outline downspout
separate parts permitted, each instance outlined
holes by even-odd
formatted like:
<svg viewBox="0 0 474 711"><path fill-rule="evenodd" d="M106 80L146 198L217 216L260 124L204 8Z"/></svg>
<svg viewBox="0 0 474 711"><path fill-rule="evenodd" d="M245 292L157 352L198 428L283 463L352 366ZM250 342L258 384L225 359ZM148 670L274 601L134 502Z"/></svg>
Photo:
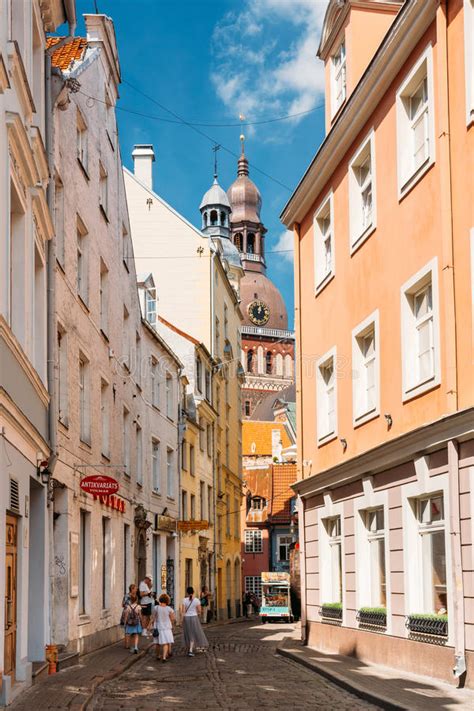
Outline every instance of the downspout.
<svg viewBox="0 0 474 711"><path fill-rule="evenodd" d="M215 439L217 435L217 421L213 426L212 448L213 494L214 532L213 530L214 546L214 555L213 559L214 577L214 595L215 607L214 612L217 620L219 607L218 606L218 595L220 592L217 587L218 574L217 567L217 556L218 552L217 533L218 526L217 511L217 484ZM215 264L214 264L216 254L211 239L209 240L211 253L210 270L210 296L211 342L210 353L215 360L215 317L214 304L215 298L214 294ZM211 386L211 394L213 395L214 390L212 381Z"/></svg>
<svg viewBox="0 0 474 711"><path fill-rule="evenodd" d="M455 294L453 217L452 192L451 143L450 137L448 35L447 20L448 0L440 0L436 15L437 67L438 106L438 139L440 187L440 221L442 245L442 262L441 291L444 307L444 330L446 405L447 413L455 413L458 409L456 307ZM448 477L450 512L451 579L452 585L454 626L454 660L453 673L458 682L458 687L463 685L466 671L465 640L464 590L462 568L460 525L460 508L459 495L460 487L458 443L450 439L448 443Z"/></svg>
<svg viewBox="0 0 474 711"><path fill-rule="evenodd" d="M185 368L178 367L178 381L179 387L178 391L180 395L179 401L177 437L177 457L178 479L178 520L182 520L181 475L181 455L182 449L181 447L185 432L185 422L184 411L181 404L181 397L182 393L181 388L181 377ZM178 619L180 616L180 610L178 604L181 579L181 561L180 550L181 552L180 536L181 532L177 530L175 557L177 563L175 568L176 572L175 579L175 608L178 612Z"/></svg>

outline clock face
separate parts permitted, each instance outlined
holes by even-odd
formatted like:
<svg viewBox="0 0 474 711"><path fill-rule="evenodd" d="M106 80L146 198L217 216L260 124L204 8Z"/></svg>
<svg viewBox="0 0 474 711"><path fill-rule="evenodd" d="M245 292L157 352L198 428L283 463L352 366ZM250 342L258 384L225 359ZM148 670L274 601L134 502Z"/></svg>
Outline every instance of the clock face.
<svg viewBox="0 0 474 711"><path fill-rule="evenodd" d="M248 309L249 318L253 323L257 325L262 326L268 322L270 314L269 308L265 302L261 301L254 301L249 304Z"/></svg>

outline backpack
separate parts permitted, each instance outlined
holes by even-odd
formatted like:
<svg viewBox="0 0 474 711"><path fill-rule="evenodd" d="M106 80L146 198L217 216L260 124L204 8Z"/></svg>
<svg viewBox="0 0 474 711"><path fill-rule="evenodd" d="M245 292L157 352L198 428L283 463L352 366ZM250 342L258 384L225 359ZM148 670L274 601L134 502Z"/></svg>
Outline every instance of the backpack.
<svg viewBox="0 0 474 711"><path fill-rule="evenodd" d="M127 617L127 621L126 624L131 627L136 626L140 624L140 619L138 611L138 604L133 605L129 604L129 609Z"/></svg>

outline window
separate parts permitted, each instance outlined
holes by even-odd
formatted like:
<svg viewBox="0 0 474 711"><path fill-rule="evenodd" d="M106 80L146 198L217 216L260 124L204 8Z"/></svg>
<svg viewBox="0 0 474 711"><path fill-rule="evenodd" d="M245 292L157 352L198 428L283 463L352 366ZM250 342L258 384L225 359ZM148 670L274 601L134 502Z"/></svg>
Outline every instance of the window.
<svg viewBox="0 0 474 711"><path fill-rule="evenodd" d="M327 354L318 362L317 381L317 437L320 444L330 440L337 436L337 386L335 372L335 349Z"/></svg>
<svg viewBox="0 0 474 711"><path fill-rule="evenodd" d="M156 359L152 358L151 361L151 368L150 372L151 382L151 390L152 406L159 408L159 382L158 363Z"/></svg>
<svg viewBox="0 0 474 711"><path fill-rule="evenodd" d="M273 365L272 360L272 353L269 351L267 351L266 356L266 374L272 374Z"/></svg>
<svg viewBox="0 0 474 711"><path fill-rule="evenodd" d="M26 250L26 220L23 199L17 190L14 182L10 179L10 262L9 266L10 310L9 314L11 328L25 350L26 346L26 320L25 316L27 295L25 266L28 261Z"/></svg>
<svg viewBox="0 0 474 711"><path fill-rule="evenodd" d="M54 222L55 227L56 249L56 257L61 266L64 267L65 261L65 245L64 222L64 190L62 181L56 175L55 184Z"/></svg>
<svg viewBox="0 0 474 711"><path fill-rule="evenodd" d="M90 445L91 441L90 403L90 366L88 360L81 354L79 357L79 405L80 427L80 438L82 442Z"/></svg>
<svg viewBox="0 0 474 711"><path fill-rule="evenodd" d="M194 476L195 474L195 447L192 445L190 445L189 450L189 470L191 475Z"/></svg>
<svg viewBox="0 0 474 711"><path fill-rule="evenodd" d="M266 506L266 500L262 497L261 497L256 496L251 498L250 505L250 509L252 510L256 510L260 511L264 509Z"/></svg>
<svg viewBox="0 0 474 711"><path fill-rule="evenodd" d="M174 457L173 454L173 450L167 448L167 458L166 462L167 466L167 494L169 498L174 498L175 494L174 487L174 482L173 461Z"/></svg>
<svg viewBox="0 0 474 711"><path fill-rule="evenodd" d="M63 425L68 426L68 408L69 404L68 389L68 368L67 345L67 337L66 333L62 328L58 328L57 334L58 354L58 388L59 420Z"/></svg>
<svg viewBox="0 0 474 711"><path fill-rule="evenodd" d="M333 198L332 193L324 202L314 216L313 227L314 234L315 286L316 295L323 288L334 275L335 270L334 257L333 213Z"/></svg>
<svg viewBox="0 0 474 711"><path fill-rule="evenodd" d="M205 396L207 401L212 404L211 378L211 372L210 370L206 368L205 373Z"/></svg>
<svg viewBox="0 0 474 711"><path fill-rule="evenodd" d="M203 425L202 418L199 418L199 445L200 451L204 452L205 444L205 426Z"/></svg>
<svg viewBox="0 0 474 711"><path fill-rule="evenodd" d="M200 516L201 520L206 520L205 499L205 486L204 482L200 482L199 490L200 512Z"/></svg>
<svg viewBox="0 0 474 711"><path fill-rule="evenodd" d="M220 351L220 323L218 318L216 316L215 321L215 355L219 357Z"/></svg>
<svg viewBox="0 0 474 711"><path fill-rule="evenodd" d="M247 529L245 532L245 553L263 553L263 543L262 532L261 530Z"/></svg>
<svg viewBox="0 0 474 711"><path fill-rule="evenodd" d="M229 443L230 436L229 431L229 427L226 427L225 436L225 459L226 467L229 468L230 466L230 441Z"/></svg>
<svg viewBox="0 0 474 711"><path fill-rule="evenodd" d="M208 486L207 493L208 494L207 499L207 506L208 518L209 522L212 522L213 518L213 492L212 488L209 484Z"/></svg>
<svg viewBox="0 0 474 711"><path fill-rule="evenodd" d="M161 487L160 484L160 447L159 443L156 439L152 439L152 481L153 491L159 492Z"/></svg>
<svg viewBox="0 0 474 711"><path fill-rule="evenodd" d="M474 120L474 0L464 0L464 23L465 67L466 97L466 118L468 127Z"/></svg>
<svg viewBox="0 0 474 711"><path fill-rule="evenodd" d="M244 407L244 412L246 417L249 417L250 415L251 409L251 405L250 400L245 400Z"/></svg>
<svg viewBox="0 0 474 711"><path fill-rule="evenodd" d="M121 358L123 367L130 372L131 362L131 355L130 334L129 330L130 328L130 324L129 313L126 307L124 305L123 310L122 335L122 358Z"/></svg>
<svg viewBox="0 0 474 711"><path fill-rule="evenodd" d="M445 525L443 494L434 494L416 501L416 513L418 524L418 532L421 539L422 576L423 585L423 600L424 612L436 614L447 612L447 587L446 564Z"/></svg>
<svg viewBox="0 0 474 711"><path fill-rule="evenodd" d="M230 500L231 502L230 495L226 493L226 535L230 537L231 529L231 514L230 516L231 510L230 512L231 507Z"/></svg>
<svg viewBox="0 0 474 711"><path fill-rule="evenodd" d="M195 365L196 388L196 389L198 393L202 393L202 362L200 358L196 356Z"/></svg>
<svg viewBox="0 0 474 711"><path fill-rule="evenodd" d="M249 349L247 353L247 372L252 373L253 371L253 361L254 353L253 349Z"/></svg>
<svg viewBox="0 0 474 711"><path fill-rule="evenodd" d="M234 244L239 251L242 251L242 234L240 233L236 233L234 237Z"/></svg>
<svg viewBox="0 0 474 711"><path fill-rule="evenodd" d="M131 258L130 242L128 232L125 226L126 225L122 225L122 257L125 268L129 271L129 262Z"/></svg>
<svg viewBox="0 0 474 711"><path fill-rule="evenodd" d="M102 517L102 609L104 610L108 609L110 602L110 578L111 556L110 524L110 519L106 517Z"/></svg>
<svg viewBox="0 0 474 711"><path fill-rule="evenodd" d="M277 538L277 558L278 562L283 563L289 563L289 555L290 547L292 543L292 537L288 535L279 535Z"/></svg>
<svg viewBox="0 0 474 711"><path fill-rule="evenodd" d="M88 613L90 601L89 599L90 585L90 554L91 550L90 539L90 514L84 510L80 510L80 517L79 546L79 614L83 615Z"/></svg>
<svg viewBox="0 0 474 711"><path fill-rule="evenodd" d="M44 259L42 253L42 249L39 249L40 239L35 229L34 258L34 279L33 302L33 339L34 351L33 360L36 371L44 383L46 383L46 362L47 358L46 351L46 315L47 309L46 296L46 273Z"/></svg>
<svg viewBox="0 0 474 711"><path fill-rule="evenodd" d="M88 303L88 255L89 245L87 232L82 222L78 220L77 225L77 293L86 306Z"/></svg>
<svg viewBox="0 0 474 711"><path fill-rule="evenodd" d="M124 473L130 477L130 412L125 408L123 409L122 424L122 443L123 461Z"/></svg>
<svg viewBox="0 0 474 711"><path fill-rule="evenodd" d="M186 557L185 562L185 589L193 585L193 577L192 573L193 567L193 560Z"/></svg>
<svg viewBox="0 0 474 711"><path fill-rule="evenodd" d="M183 470L187 470L188 465L187 460L187 443L184 439L181 444L181 467Z"/></svg>
<svg viewBox="0 0 474 711"><path fill-rule="evenodd" d="M328 586L328 592L330 592L331 598L328 602L342 602L342 554L341 531L341 517L338 516L324 520L329 546L329 552L330 582L330 586Z"/></svg>
<svg viewBox="0 0 474 711"><path fill-rule="evenodd" d="M208 457L211 457L212 451L212 432L211 425L207 423L206 428L206 445L207 453Z"/></svg>
<svg viewBox="0 0 474 711"><path fill-rule="evenodd" d="M255 252L255 235L252 233L248 233L247 238L247 250L246 250L248 254L254 254Z"/></svg>
<svg viewBox="0 0 474 711"><path fill-rule="evenodd" d="M157 312L156 295L156 287L147 287L145 290L145 318L148 323L154 327L156 326L156 316Z"/></svg>
<svg viewBox="0 0 474 711"><path fill-rule="evenodd" d="M107 220L108 206L108 176L106 171L102 164L103 163L99 163L99 205L101 210L103 214Z"/></svg>
<svg viewBox="0 0 474 711"><path fill-rule="evenodd" d="M386 607L387 601L386 575L385 552L385 542L384 509L381 507L376 509L370 510L364 512L364 520L366 529L369 552L370 598L370 606L375 607Z"/></svg>
<svg viewBox="0 0 474 711"><path fill-rule="evenodd" d="M440 380L439 347L439 314L437 276L437 260L435 259L402 287L402 337L403 381L403 399L407 400L439 384Z"/></svg>
<svg viewBox="0 0 474 711"><path fill-rule="evenodd" d="M81 165L87 174L88 166L88 146L87 127L83 117L79 110L77 110L76 139L77 157Z"/></svg>
<svg viewBox="0 0 474 711"><path fill-rule="evenodd" d="M123 533L123 588L124 594L128 592L129 582L129 578L131 571L131 563L130 558L131 546L130 524L124 524Z"/></svg>
<svg viewBox="0 0 474 711"><path fill-rule="evenodd" d="M332 114L334 116L345 101L346 97L346 53L345 42L343 41L331 59L331 92Z"/></svg>
<svg viewBox="0 0 474 711"><path fill-rule="evenodd" d="M173 382L172 377L168 372L166 375L166 410L167 416L172 420L174 415L173 408Z"/></svg>
<svg viewBox="0 0 474 711"><path fill-rule="evenodd" d="M294 377L293 376L293 359L291 355L290 354L286 354L284 358L284 363L285 377L290 378Z"/></svg>
<svg viewBox="0 0 474 711"><path fill-rule="evenodd" d="M353 390L353 425L361 424L379 414L379 344L378 311L367 319L354 330L352 336Z"/></svg>
<svg viewBox="0 0 474 711"><path fill-rule="evenodd" d="M224 338L227 339L228 337L228 308L227 304L224 304Z"/></svg>
<svg viewBox="0 0 474 711"><path fill-rule="evenodd" d="M135 343L135 366L134 370L135 380L136 384L141 388L142 378L142 349L141 338L139 332L136 332Z"/></svg>
<svg viewBox="0 0 474 711"><path fill-rule="evenodd" d="M142 428L137 425L136 430L136 476L137 484L141 486L143 485L143 447L142 432Z"/></svg>
<svg viewBox="0 0 474 711"><path fill-rule="evenodd" d="M115 132L114 129L115 125L114 118L114 109L112 100L108 91L106 86L104 89L104 95L105 117L106 131L113 150L115 145L114 136Z"/></svg>
<svg viewBox="0 0 474 711"><path fill-rule="evenodd" d="M190 516L191 520L196 520L196 498L194 494L190 494Z"/></svg>
<svg viewBox="0 0 474 711"><path fill-rule="evenodd" d="M187 492L183 490L182 489L181 496L181 506L182 510L181 512L181 516L184 521L188 520L188 503Z"/></svg>
<svg viewBox="0 0 474 711"><path fill-rule="evenodd" d="M432 51L430 46L413 68L397 93L397 142L399 197L403 196L435 160L434 128L433 86L432 75Z"/></svg>
<svg viewBox="0 0 474 711"><path fill-rule="evenodd" d="M349 170L349 192L350 214L350 243L351 253L356 248L369 236L376 224L375 187L375 142L373 133L364 143L350 163Z"/></svg>
<svg viewBox="0 0 474 711"><path fill-rule="evenodd" d="M108 335L108 306L109 300L108 289L109 285L108 272L106 265L101 258L100 263L100 302L99 306L100 310L100 327L103 334Z"/></svg>
<svg viewBox="0 0 474 711"><path fill-rule="evenodd" d="M261 576L245 576L244 582L245 588L245 593L254 593L257 598L261 599L262 595L261 582Z"/></svg>
<svg viewBox="0 0 474 711"><path fill-rule="evenodd" d="M101 451L104 456L108 458L110 455L110 412L109 389L108 383L102 379L101 382Z"/></svg>
<svg viewBox="0 0 474 711"><path fill-rule="evenodd" d="M239 539L240 541L240 513L239 500L236 498L234 498L234 508L233 512L234 516L234 537Z"/></svg>

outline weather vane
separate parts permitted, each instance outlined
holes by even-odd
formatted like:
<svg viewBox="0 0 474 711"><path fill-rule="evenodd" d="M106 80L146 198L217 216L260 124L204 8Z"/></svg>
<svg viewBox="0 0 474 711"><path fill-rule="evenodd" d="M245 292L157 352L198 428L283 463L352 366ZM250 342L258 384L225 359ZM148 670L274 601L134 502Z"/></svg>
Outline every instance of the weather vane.
<svg viewBox="0 0 474 711"><path fill-rule="evenodd" d="M240 136L241 146L241 151L243 155L244 153L244 148L245 136L243 132L243 123L246 119L245 115L243 113L239 114L239 118L241 125L241 132Z"/></svg>
<svg viewBox="0 0 474 711"><path fill-rule="evenodd" d="M214 153L214 178L218 179L217 178L218 174L217 167L217 153L221 146L220 144L215 144L212 149Z"/></svg>

